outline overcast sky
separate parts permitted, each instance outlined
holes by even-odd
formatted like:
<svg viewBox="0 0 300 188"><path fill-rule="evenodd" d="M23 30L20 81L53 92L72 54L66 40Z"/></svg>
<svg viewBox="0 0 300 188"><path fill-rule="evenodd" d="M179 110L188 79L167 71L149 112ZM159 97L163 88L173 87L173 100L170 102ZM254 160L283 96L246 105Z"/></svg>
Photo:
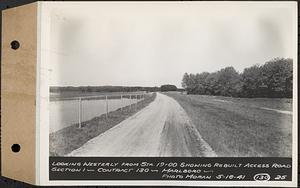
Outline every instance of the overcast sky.
<svg viewBox="0 0 300 188"><path fill-rule="evenodd" d="M240 72L246 67L256 64L261 64L275 57L293 57L295 40L293 29L296 25L295 3L280 4L272 2L262 4L262 3L200 3L183 2L173 3L121 3L79 2L75 3L67 2L49 2L46 7L51 9L51 42L49 46L51 53L51 69L50 86L120 85L127 86L159 86L163 84L173 84L180 88L182 77L185 72L191 73L212 72L231 65Z"/></svg>

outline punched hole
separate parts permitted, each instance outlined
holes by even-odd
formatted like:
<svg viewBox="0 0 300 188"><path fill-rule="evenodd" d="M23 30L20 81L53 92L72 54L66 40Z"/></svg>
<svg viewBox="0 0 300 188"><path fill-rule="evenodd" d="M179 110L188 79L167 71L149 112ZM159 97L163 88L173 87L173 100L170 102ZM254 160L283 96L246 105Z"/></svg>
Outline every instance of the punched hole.
<svg viewBox="0 0 300 188"><path fill-rule="evenodd" d="M11 150L16 153L20 151L21 148L19 144L14 144L11 146Z"/></svg>
<svg viewBox="0 0 300 188"><path fill-rule="evenodd" d="M20 43L17 41L15 40L11 42L11 48L15 50L16 50L20 47Z"/></svg>

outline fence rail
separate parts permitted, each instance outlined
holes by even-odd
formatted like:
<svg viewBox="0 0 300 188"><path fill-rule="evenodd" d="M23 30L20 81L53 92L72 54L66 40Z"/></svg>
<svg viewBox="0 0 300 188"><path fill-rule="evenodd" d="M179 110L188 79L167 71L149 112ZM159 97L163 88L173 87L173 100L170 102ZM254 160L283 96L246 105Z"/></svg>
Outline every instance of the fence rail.
<svg viewBox="0 0 300 188"><path fill-rule="evenodd" d="M50 96L50 101L58 101L75 100L79 100L80 97L83 100L90 100L101 99L105 99L106 95L108 98L109 99L119 99L122 94L123 98L130 98L131 95L133 99L137 94L138 96L147 94L147 92L142 92L136 93L132 92L134 93L130 93L114 94L110 94L94 95L88 96L90 95L84 96L67 97L63 97L59 95L57 96Z"/></svg>
<svg viewBox="0 0 300 188"><path fill-rule="evenodd" d="M62 99L69 100L77 100L78 102L78 128L82 128L82 122L84 121L83 114L83 101L92 100L105 100L105 114L106 118L109 118L109 112L110 100L112 99L117 100L115 99L120 100L120 108L122 112L124 108L125 107L129 106L130 109L133 108L137 109L137 103L142 100L144 100L146 95L148 95L144 92L142 93L124 94L114 95L110 95L90 96L79 97L65 98L60 98L59 101L65 101ZM129 99L129 105L124 106L124 101L125 99Z"/></svg>

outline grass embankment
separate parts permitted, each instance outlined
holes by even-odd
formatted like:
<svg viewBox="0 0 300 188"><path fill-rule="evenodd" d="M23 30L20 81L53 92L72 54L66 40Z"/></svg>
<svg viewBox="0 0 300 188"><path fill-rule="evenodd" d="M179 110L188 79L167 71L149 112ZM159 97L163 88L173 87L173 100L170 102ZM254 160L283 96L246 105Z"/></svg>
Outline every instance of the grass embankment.
<svg viewBox="0 0 300 188"><path fill-rule="evenodd" d="M120 108L114 111L108 113L108 119L105 114L82 123L82 128L78 128L78 123L50 134L49 139L50 146L49 147L50 156L63 156L80 147L86 142L118 124L122 121L131 116L140 110L145 107L155 99L157 93L153 93L151 96L145 97L145 99L131 106L127 106L122 109Z"/></svg>
<svg viewBox="0 0 300 188"><path fill-rule="evenodd" d="M292 115L269 110L262 109L263 107L282 110L292 111L292 104L291 99L250 99L223 97L219 97L195 95L185 95L177 93L164 93L173 98L183 107L203 138L212 148L218 156L239 157L291 157L292 153Z"/></svg>

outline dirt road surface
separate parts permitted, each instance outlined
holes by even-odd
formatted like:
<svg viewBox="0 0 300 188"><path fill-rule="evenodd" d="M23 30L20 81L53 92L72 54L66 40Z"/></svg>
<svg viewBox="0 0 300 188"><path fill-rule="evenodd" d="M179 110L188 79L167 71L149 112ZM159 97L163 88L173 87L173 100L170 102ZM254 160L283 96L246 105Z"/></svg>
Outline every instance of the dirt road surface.
<svg viewBox="0 0 300 188"><path fill-rule="evenodd" d="M71 152L68 156L104 156L139 157L165 157L170 156L215 157L216 155L209 145L203 140L201 136L188 117L186 113L176 100L160 93L157 93L156 99L146 107L134 115L100 135L92 139L79 148Z"/></svg>

